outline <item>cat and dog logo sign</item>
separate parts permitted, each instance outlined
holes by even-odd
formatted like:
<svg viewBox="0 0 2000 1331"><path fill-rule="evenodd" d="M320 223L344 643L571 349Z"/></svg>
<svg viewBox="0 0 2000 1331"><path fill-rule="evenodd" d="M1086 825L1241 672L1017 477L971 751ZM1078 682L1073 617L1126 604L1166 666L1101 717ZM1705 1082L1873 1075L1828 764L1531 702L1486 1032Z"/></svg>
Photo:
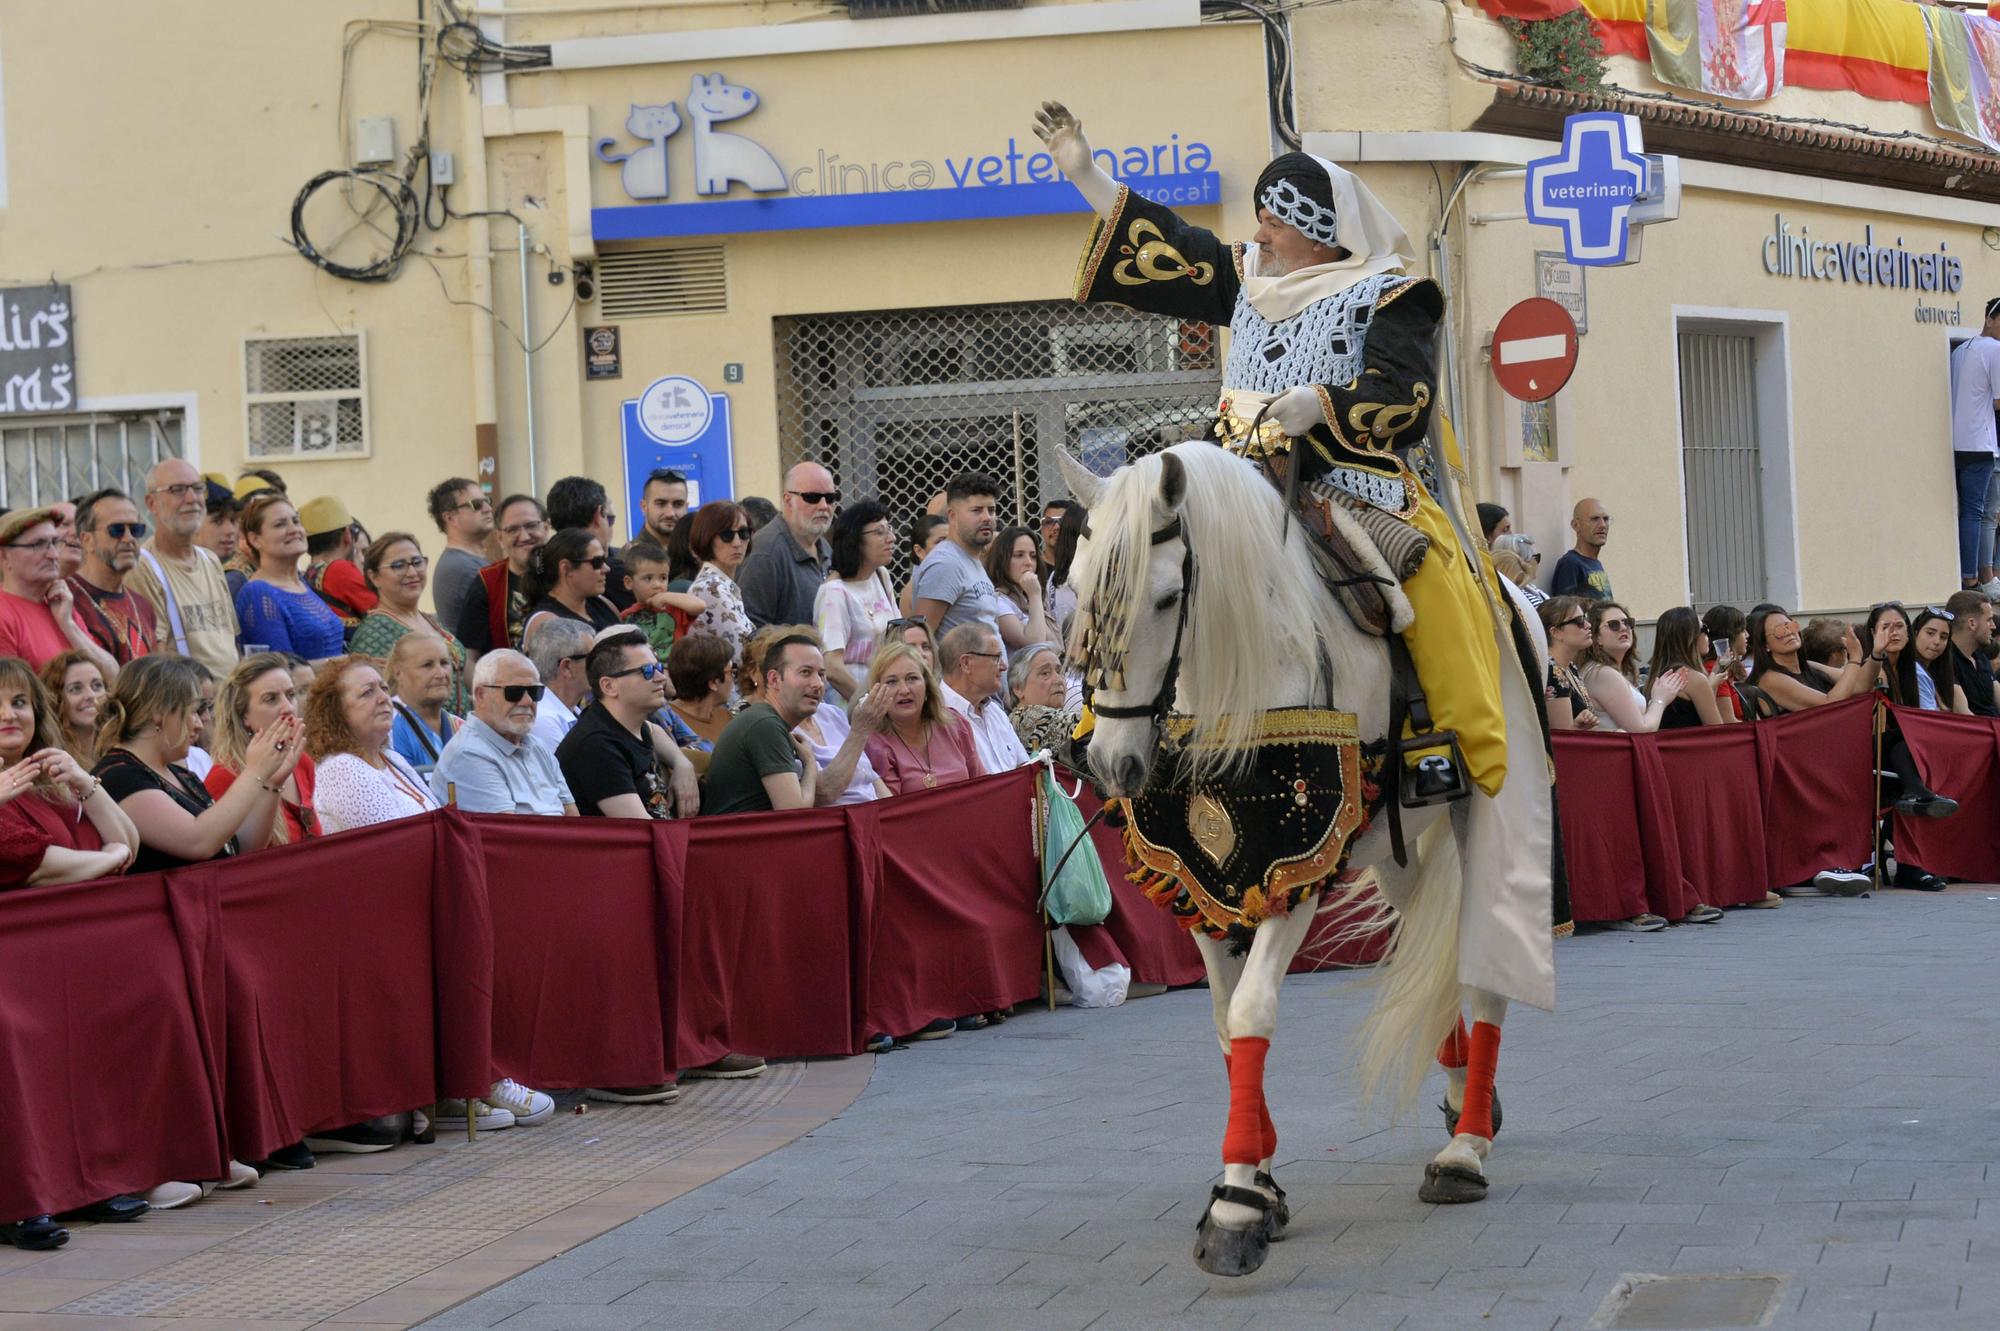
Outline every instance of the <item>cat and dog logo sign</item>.
<svg viewBox="0 0 2000 1331"><path fill-rule="evenodd" d="M878 161L856 161L846 149L815 148L811 160L787 164L750 134L717 126L750 118L763 103L757 92L715 72L693 74L685 102L632 103L625 109L625 136L597 138L593 149L599 162L616 167L625 202L592 208L592 232L598 241L1010 217L1090 211L1038 143L1011 138L984 151L952 151L931 159L913 155ZM1101 165L1141 195L1176 208L1221 203L1220 174L1213 169L1213 149L1199 138L1172 132L1161 141L1095 150Z"/></svg>

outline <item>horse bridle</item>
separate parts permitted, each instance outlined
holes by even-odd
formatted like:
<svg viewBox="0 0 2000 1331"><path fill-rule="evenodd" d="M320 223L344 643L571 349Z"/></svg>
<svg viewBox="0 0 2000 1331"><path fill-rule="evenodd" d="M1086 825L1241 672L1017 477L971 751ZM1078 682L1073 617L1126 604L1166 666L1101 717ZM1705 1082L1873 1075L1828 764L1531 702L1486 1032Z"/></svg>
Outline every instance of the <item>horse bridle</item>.
<svg viewBox="0 0 2000 1331"><path fill-rule="evenodd" d="M1094 701L1094 690L1086 688L1085 701L1094 716L1105 719L1148 719L1158 728L1170 712L1182 663L1183 640L1197 574L1197 563L1191 542L1186 540L1182 519L1177 515L1173 520L1151 533L1149 545L1156 547L1178 538L1183 539L1182 584L1176 625L1170 656L1157 692L1150 703L1133 706L1098 705ZM1087 521L1081 535L1089 536Z"/></svg>

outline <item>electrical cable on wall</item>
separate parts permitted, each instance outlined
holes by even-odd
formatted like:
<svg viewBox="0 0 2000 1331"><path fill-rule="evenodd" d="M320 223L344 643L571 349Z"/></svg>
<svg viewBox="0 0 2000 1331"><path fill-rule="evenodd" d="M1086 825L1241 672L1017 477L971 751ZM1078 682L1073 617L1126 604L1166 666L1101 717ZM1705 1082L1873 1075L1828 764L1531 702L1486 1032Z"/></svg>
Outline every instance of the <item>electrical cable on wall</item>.
<svg viewBox="0 0 2000 1331"><path fill-rule="evenodd" d="M1271 77L1267 91L1267 104L1272 127L1281 142L1290 150L1298 150L1303 143L1293 115L1293 58L1290 34L1283 19L1284 7L1258 3L1254 0L1201 0L1200 11L1204 18L1224 22L1250 20L1263 25L1267 64Z"/></svg>

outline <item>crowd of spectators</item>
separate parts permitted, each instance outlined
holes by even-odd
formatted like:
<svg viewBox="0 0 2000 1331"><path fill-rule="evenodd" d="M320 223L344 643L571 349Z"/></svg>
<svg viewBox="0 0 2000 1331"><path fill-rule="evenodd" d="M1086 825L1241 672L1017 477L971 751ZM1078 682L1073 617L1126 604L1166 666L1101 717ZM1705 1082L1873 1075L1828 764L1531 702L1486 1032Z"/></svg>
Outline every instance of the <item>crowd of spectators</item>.
<svg viewBox="0 0 2000 1331"><path fill-rule="evenodd" d="M1556 729L1634 733L1758 721L1876 692L1903 707L2000 717L2000 698L1996 698L1994 604L1985 590L1971 586L1914 613L1897 601L1873 605L1860 625L1829 616L1800 622L1783 607L1763 603L1746 612L1731 606L1671 607L1658 614L1648 660L1638 651L1639 623L1624 604L1612 598L1602 554L1609 539L1610 515L1594 498L1577 503L1571 523L1577 544L1557 565L1546 591L1535 583L1538 560L1528 539L1511 532L1510 514L1497 505L1479 504L1479 519L1498 573L1520 586L1543 621L1551 659L1545 693L1550 723ZM1884 737L1885 791L1895 812L1914 817L1948 817L1957 811L1956 801L1928 786L1891 712ZM1812 884L1786 887L1755 904L1777 906L1783 895L1860 895L1875 879L1866 866L1822 871ZM1905 860L1892 869L1895 885L1938 890L1946 881ZM1671 922L1649 912L1610 926L1635 931L1659 931ZM1699 902L1685 915L1686 922L1714 922L1723 912ZM1876 854L1894 861L1885 821Z"/></svg>
<svg viewBox="0 0 2000 1331"><path fill-rule="evenodd" d="M1075 686L1055 645L1074 596L1064 596L1047 548L1063 531L1067 504L1051 503L1037 529L998 526L999 485L978 473L960 476L906 529L879 502L842 500L826 469L803 463L787 473L779 502L717 500L690 510L685 478L665 469L646 480L637 538L621 546L606 489L586 477L561 478L545 496L490 496L465 477L437 484L427 498L438 540L393 530L373 539L336 496L295 500L281 474L257 469L234 482L170 458L153 468L140 495L104 488L68 503L0 513L0 888L77 882L267 851L454 805L470 812L530 816L653 819L855 804L1007 769L1066 743L1079 718ZM438 1127L508 1128L547 1120L550 1096L503 1078L485 1094L316 1134L217 1180L165 1180L143 1197L108 1198L79 1214L122 1221L255 1182L261 1170L311 1168L317 1152L379 1152ZM755 1077L764 1061L737 1052L658 1085L590 1088L594 1099L651 1105L675 1099L680 1077ZM51 1248L67 1237L58 1218L35 1217L0 1227L0 1241ZM901 1037L930 1040L1006 1017L976 1012ZM895 585L899 529L910 575Z"/></svg>

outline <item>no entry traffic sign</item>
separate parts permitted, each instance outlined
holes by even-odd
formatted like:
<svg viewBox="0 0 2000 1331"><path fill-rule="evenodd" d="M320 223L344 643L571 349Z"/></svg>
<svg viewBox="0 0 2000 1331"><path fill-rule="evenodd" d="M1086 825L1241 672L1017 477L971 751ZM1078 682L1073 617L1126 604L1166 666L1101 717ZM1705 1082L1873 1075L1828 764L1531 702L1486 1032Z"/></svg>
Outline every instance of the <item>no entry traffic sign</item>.
<svg viewBox="0 0 2000 1331"><path fill-rule="evenodd" d="M1496 379L1506 393L1522 401L1543 401L1563 388L1576 367L1579 343L1575 324L1567 310L1553 300L1533 297L1515 304L1501 319L1492 338L1492 367Z"/></svg>

